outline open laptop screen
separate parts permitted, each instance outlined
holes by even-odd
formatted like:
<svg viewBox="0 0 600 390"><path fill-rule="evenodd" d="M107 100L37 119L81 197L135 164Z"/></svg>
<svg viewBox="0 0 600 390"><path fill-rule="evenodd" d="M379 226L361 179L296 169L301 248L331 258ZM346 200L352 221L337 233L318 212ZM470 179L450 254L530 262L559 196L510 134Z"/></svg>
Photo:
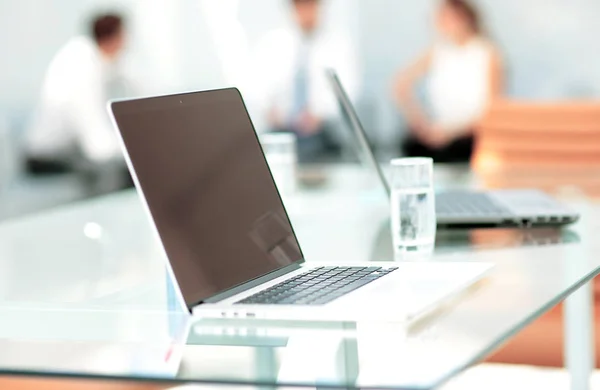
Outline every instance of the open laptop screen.
<svg viewBox="0 0 600 390"><path fill-rule="evenodd" d="M239 92L234 88L112 103L112 110L128 154L139 187L146 201L185 301L190 306L224 291L302 260L302 254L257 139L255 132Z"/></svg>

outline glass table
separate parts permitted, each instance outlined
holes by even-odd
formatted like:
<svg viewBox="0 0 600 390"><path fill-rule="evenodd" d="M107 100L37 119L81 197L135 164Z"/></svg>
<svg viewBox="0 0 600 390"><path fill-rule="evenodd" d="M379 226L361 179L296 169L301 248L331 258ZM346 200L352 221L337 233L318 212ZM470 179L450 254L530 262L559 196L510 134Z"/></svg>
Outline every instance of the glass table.
<svg viewBox="0 0 600 390"><path fill-rule="evenodd" d="M595 238L600 230L600 207L585 197L570 194L567 201L584 215L580 222L565 230L483 230L439 232L436 244L435 261L478 261L496 264L492 273L480 283L418 322L407 324L370 321L354 322L329 322L192 319L179 303L175 286L165 273L165 261L135 192L125 192L6 222L0 224L0 375L9 375L144 381L169 387L177 383L222 384L267 387L275 386L434 389L472 365L484 359L532 321L567 298L567 359L573 371L573 388L585 388L586 376L592 368L591 291L588 282L600 272L600 242ZM358 166L337 166L306 173L304 185L299 192L284 199L308 262L389 261L393 258L389 234L387 198L373 176ZM477 186L477 181L464 169L438 169L436 180L443 187Z"/></svg>

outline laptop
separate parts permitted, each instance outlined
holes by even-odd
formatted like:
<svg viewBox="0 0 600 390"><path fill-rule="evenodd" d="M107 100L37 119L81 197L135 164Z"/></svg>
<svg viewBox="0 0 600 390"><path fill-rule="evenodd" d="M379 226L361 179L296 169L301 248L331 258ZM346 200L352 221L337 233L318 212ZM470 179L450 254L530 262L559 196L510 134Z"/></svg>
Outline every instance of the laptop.
<svg viewBox="0 0 600 390"><path fill-rule="evenodd" d="M462 292L481 278L490 269L490 265L478 263L343 263L323 264L306 262L295 233L270 171L242 98L237 89L217 90L112 102L109 107L133 179L178 286L181 302L195 315L203 317L242 317L276 319L331 320L385 319L406 321L427 312L444 300Z"/></svg>
<svg viewBox="0 0 600 390"><path fill-rule="evenodd" d="M523 227L562 226L576 222L579 218L578 214L572 211L548 195L538 190L520 189L484 191L455 190L436 193L436 213L438 227L443 228ZM340 105L344 119L355 135L356 140L364 158L376 173L387 195L391 198L391 189L388 181L375 156L363 126L335 70L329 69L325 72Z"/></svg>

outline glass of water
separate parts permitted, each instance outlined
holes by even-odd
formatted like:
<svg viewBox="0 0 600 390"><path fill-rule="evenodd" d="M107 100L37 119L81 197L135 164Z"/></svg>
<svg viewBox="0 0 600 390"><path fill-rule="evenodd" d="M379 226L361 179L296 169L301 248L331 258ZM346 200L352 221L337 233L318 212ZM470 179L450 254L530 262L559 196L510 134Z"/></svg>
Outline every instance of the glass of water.
<svg viewBox="0 0 600 390"><path fill-rule="evenodd" d="M296 135L289 133L268 133L260 135L260 141L268 164L276 184L282 196L289 195L295 192L296 188L296 170L297 164Z"/></svg>
<svg viewBox="0 0 600 390"><path fill-rule="evenodd" d="M433 160L429 158L403 158L391 160L391 172L392 176L391 185L391 221L392 237L395 253L397 259L410 258L411 255L428 255L432 253L434 248L436 229L435 198L433 187Z"/></svg>

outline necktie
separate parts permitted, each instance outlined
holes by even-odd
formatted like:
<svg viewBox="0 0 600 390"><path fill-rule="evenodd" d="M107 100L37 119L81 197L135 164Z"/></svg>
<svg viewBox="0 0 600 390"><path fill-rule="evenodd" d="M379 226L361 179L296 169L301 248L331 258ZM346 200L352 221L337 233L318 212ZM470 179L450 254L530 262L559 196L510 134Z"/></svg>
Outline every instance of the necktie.
<svg viewBox="0 0 600 390"><path fill-rule="evenodd" d="M294 100L292 110L292 121L294 121L307 109L309 96L309 67L308 48L306 44L304 44L299 51L297 61L296 72L294 78Z"/></svg>

